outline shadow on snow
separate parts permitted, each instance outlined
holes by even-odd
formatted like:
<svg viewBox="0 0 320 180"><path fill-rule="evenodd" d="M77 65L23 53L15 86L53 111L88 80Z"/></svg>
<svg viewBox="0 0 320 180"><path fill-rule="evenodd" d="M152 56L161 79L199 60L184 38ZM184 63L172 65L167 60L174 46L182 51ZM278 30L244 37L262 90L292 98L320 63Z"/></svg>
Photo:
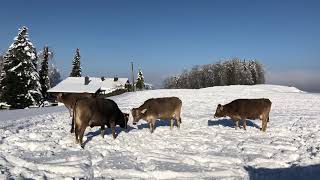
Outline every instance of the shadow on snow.
<svg viewBox="0 0 320 180"><path fill-rule="evenodd" d="M95 137L100 135L101 133L101 131L100 126L95 126L96 128L99 127L96 131L91 131L84 135L88 138L86 140L83 144L84 147L88 142L89 142ZM116 132L116 137L122 132L126 132L126 133L134 129L136 129L128 125L127 128L128 129L123 129L120 127L116 126L115 130ZM112 137L112 132L110 127L109 129L106 125L105 127L105 131L104 136L105 136L111 135ZM91 129L93 128L88 128L87 126L87 129Z"/></svg>
<svg viewBox="0 0 320 180"><path fill-rule="evenodd" d="M280 180L278 179L285 180L312 180L319 179L320 175L320 166L318 163L317 165L301 166L292 166L288 168L277 168L273 169L263 168L256 168L249 166L244 167L247 172L248 172L250 179L251 180Z"/></svg>
<svg viewBox="0 0 320 180"><path fill-rule="evenodd" d="M230 119L219 119L217 120L208 120L208 126L217 126L221 125L225 127L228 127L235 128L236 124L234 120ZM256 124L250 120L247 120L246 122L247 126L255 127L256 128L260 129L260 126ZM239 124L239 125L242 129L243 125L243 120L241 120ZM259 120L258 122L260 122Z"/></svg>
<svg viewBox="0 0 320 180"><path fill-rule="evenodd" d="M137 125L137 128L132 127L128 125L128 127L126 130L121 128L117 126L116 127L116 136L122 132L126 132L127 133L135 129L141 129L148 128L149 130L149 125L148 123L145 123ZM83 144L84 146L89 142L96 136L98 136L102 133L101 132L100 128L95 131L91 131L89 132L85 135L87 138L85 142ZM157 127L166 126L170 127L170 120L157 120L155 126L155 130ZM111 128L107 128L107 126L106 125L105 132L105 136L107 135L111 135L112 137L112 133ZM176 121L174 125L176 126ZM93 128L88 128L88 127L86 128L91 129ZM101 126L97 126L95 127L99 127Z"/></svg>

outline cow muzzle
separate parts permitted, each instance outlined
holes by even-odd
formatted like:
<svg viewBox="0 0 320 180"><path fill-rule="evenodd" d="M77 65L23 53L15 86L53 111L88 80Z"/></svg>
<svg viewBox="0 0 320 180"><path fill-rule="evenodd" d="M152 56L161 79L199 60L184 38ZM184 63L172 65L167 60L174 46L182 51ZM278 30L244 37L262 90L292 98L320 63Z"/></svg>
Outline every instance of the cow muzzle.
<svg viewBox="0 0 320 180"><path fill-rule="evenodd" d="M134 122L133 121L133 125L136 125L138 123Z"/></svg>

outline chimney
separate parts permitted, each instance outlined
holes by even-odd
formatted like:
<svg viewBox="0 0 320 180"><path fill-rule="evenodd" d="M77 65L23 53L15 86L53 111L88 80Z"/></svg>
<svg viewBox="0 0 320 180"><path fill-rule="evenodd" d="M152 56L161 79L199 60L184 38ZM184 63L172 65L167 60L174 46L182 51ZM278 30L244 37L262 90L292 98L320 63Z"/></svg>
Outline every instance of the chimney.
<svg viewBox="0 0 320 180"><path fill-rule="evenodd" d="M103 75L101 78L101 81L104 81L105 79L105 77Z"/></svg>
<svg viewBox="0 0 320 180"><path fill-rule="evenodd" d="M114 78L114 82L118 81L118 77L116 75Z"/></svg>
<svg viewBox="0 0 320 180"><path fill-rule="evenodd" d="M89 82L89 77L87 75L85 78L85 85L88 85L90 81Z"/></svg>

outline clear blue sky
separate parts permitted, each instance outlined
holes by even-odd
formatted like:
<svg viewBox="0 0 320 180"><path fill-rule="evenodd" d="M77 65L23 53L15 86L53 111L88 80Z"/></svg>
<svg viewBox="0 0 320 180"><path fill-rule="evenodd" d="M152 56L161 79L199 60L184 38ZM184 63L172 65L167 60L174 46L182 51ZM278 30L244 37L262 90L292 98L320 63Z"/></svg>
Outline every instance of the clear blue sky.
<svg viewBox="0 0 320 180"><path fill-rule="evenodd" d="M19 27L26 25L29 29L30 38L37 48L41 50L46 43L55 51L55 62L65 78L71 70L71 63L76 48L80 48L84 75L97 76L112 76L116 74L120 76L129 76L129 63L133 60L136 68L141 67L147 80L158 85L165 76L179 73L184 69L188 69L197 64L204 64L213 63L221 59L236 57L250 59L258 59L265 65L268 72L268 82L295 85L304 88L315 89L320 88L320 1L294 1L232 0L195 0L191 1L183 0L123 0L105 1L99 0L81 1L61 0L53 1L19 0L14 1L8 0L0 2L0 52L5 52L16 35Z"/></svg>

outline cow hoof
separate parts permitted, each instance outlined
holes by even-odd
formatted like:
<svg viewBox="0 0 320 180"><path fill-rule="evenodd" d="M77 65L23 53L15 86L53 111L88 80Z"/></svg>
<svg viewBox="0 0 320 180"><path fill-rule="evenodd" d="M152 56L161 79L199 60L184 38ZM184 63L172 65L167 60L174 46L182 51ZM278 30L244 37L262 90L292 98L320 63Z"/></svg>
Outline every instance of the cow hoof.
<svg viewBox="0 0 320 180"><path fill-rule="evenodd" d="M81 148L84 149L84 144L83 145L82 143Z"/></svg>
<svg viewBox="0 0 320 180"><path fill-rule="evenodd" d="M74 133L74 129L72 129L71 128L70 133Z"/></svg>

